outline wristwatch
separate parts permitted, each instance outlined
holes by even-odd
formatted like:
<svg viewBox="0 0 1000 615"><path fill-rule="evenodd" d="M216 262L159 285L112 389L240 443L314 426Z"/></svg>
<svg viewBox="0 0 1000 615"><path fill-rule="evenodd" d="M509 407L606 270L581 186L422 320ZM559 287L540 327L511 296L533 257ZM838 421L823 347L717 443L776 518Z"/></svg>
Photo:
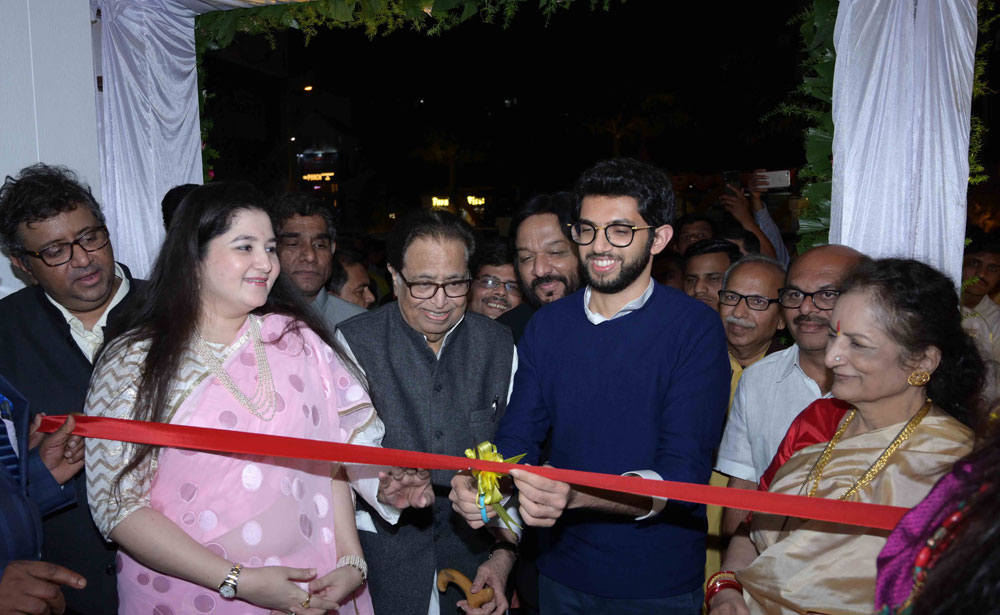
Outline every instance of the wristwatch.
<svg viewBox="0 0 1000 615"><path fill-rule="evenodd" d="M226 599L231 599L236 596L237 590L238 578L242 568L241 563L235 563L227 576L218 587L219 592L222 597Z"/></svg>
<svg viewBox="0 0 1000 615"><path fill-rule="evenodd" d="M511 552L516 560L519 549L515 543L505 540L498 540L490 547L489 551L490 557L498 550L506 550Z"/></svg>

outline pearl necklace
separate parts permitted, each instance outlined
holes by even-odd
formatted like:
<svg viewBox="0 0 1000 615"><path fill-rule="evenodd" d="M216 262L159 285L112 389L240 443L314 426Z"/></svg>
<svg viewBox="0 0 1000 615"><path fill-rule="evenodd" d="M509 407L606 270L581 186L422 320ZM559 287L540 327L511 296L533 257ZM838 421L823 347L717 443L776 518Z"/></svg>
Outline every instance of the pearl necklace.
<svg viewBox="0 0 1000 615"><path fill-rule="evenodd" d="M276 413L276 396L273 378L265 353L258 321L255 317L250 316L250 327L251 337L258 373L257 385L252 399L242 392L208 346L201 334L197 334L195 348L197 352L205 362L213 374L238 402L252 414L263 421L269 421L273 419Z"/></svg>

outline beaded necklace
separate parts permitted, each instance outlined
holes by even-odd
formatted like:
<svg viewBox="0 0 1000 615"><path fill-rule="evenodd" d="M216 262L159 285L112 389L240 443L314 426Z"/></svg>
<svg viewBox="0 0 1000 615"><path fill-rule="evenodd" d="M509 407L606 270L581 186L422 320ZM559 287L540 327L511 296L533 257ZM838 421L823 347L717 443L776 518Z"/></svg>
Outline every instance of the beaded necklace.
<svg viewBox="0 0 1000 615"><path fill-rule="evenodd" d="M988 485L984 485L969 497L959 502L956 510L946 517L926 541L915 557L912 575L913 581L913 587L907 599L897 607L893 608L888 604L884 605L876 615L909 615L912 611L913 601L925 583L928 572L935 565L957 536L961 533L970 505L980 493L986 489Z"/></svg>
<svg viewBox="0 0 1000 615"><path fill-rule="evenodd" d="M252 414L263 421L271 421L276 414L276 395L273 378L265 352L260 330L258 319L250 315L250 325L251 339L258 371L257 385L252 398L242 392L208 346L203 337L198 332L195 342L195 349L208 366L210 370L233 397L237 401Z"/></svg>

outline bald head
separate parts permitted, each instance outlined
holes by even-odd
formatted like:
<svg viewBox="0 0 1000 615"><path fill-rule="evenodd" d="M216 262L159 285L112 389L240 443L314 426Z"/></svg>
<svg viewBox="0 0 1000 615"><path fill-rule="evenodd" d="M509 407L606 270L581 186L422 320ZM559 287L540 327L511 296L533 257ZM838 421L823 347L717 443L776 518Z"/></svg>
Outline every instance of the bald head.
<svg viewBox="0 0 1000 615"><path fill-rule="evenodd" d="M808 295L821 291L839 291L843 280L848 272L866 257L859 252L844 245L827 245L814 248L806 252L793 262L786 277L785 288L799 291ZM801 351L821 351L825 349L829 323L830 310L818 308L814 301L815 297L807 297L797 308L783 308L786 323L791 334Z"/></svg>

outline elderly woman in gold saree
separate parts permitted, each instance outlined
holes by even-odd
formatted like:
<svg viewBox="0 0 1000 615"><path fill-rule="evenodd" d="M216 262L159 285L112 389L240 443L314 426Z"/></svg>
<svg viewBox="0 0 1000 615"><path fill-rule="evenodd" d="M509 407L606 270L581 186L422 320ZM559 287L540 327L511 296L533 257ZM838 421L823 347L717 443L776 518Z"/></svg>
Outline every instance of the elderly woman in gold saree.
<svg viewBox="0 0 1000 615"><path fill-rule="evenodd" d="M958 298L951 281L933 268L913 260L887 259L863 263L848 277L832 315L826 362L834 376L832 391L836 399L817 400L795 420L766 479L771 492L908 507L916 505L955 461L971 451L973 433L956 418L976 411L985 368L973 342L962 330ZM877 555L886 541L887 531L757 513L733 538L721 571L710 579L705 597L711 615L818 613L873 613Z"/></svg>

